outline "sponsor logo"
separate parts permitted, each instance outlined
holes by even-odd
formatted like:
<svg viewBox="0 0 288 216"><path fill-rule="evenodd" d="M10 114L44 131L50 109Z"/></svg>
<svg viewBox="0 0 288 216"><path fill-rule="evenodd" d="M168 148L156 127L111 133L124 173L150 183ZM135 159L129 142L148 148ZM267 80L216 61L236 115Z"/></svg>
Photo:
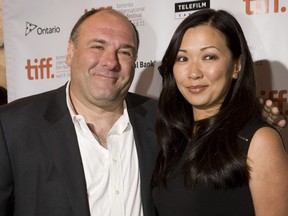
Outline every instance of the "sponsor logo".
<svg viewBox="0 0 288 216"><path fill-rule="evenodd" d="M127 16L130 21L133 22L136 27L140 26L144 26L145 24L142 13L145 12L145 6L143 5L134 5L136 4L129 2L131 3L117 3L116 6L116 10L120 11L122 13L126 16Z"/></svg>
<svg viewBox="0 0 288 216"><path fill-rule="evenodd" d="M54 78L54 74L51 73L52 63L52 58L50 57L46 58L37 59L39 58L32 59L34 60L28 59L27 60L25 68L27 72L27 76L28 80L35 80L52 79Z"/></svg>
<svg viewBox="0 0 288 216"><path fill-rule="evenodd" d="M37 25L30 23L31 22L26 22L26 26L25 35L26 36L31 33L31 32L37 28Z"/></svg>
<svg viewBox="0 0 288 216"><path fill-rule="evenodd" d="M270 100L279 107L280 111L281 111L286 115L288 115L288 109L284 111L285 104L287 104L288 100L288 90L271 90L267 92L265 90L261 90L259 94L265 98L267 98L267 94Z"/></svg>
<svg viewBox="0 0 288 216"><path fill-rule="evenodd" d="M38 25L28 22L26 22L25 35L26 36L33 32L35 32L39 35L47 35L60 33L61 30L60 27L55 26L53 27L38 27Z"/></svg>
<svg viewBox="0 0 288 216"><path fill-rule="evenodd" d="M195 1L191 1L187 2L175 3L175 18L178 19L183 19L188 16L193 12L196 10L204 9L206 8L210 8L210 0L199 0Z"/></svg>
<svg viewBox="0 0 288 216"><path fill-rule="evenodd" d="M143 68L154 67L156 62L154 59L154 61L150 60L151 61L136 61L135 66L135 68Z"/></svg>
<svg viewBox="0 0 288 216"><path fill-rule="evenodd" d="M66 79L70 77L70 68L66 63L66 55L60 55L62 56L49 57L45 58L41 58L27 59L26 61L25 70L26 68L27 79L32 81L41 80L58 79L62 79L62 78ZM52 67L54 67L54 69L52 72Z"/></svg>
<svg viewBox="0 0 288 216"><path fill-rule="evenodd" d="M243 0L243 1L245 5L245 11L247 15L261 14L278 13L285 13L287 9L287 8L280 3L281 0Z"/></svg>
<svg viewBox="0 0 288 216"><path fill-rule="evenodd" d="M144 5L140 6L136 6L134 3L130 2L128 3L117 3L114 9L121 12L122 13L137 27L144 26L145 24L142 13L145 11L145 7ZM104 7L103 5L103 7L95 8L91 8L90 10L94 10L97 9L99 10L107 8L113 8L112 6L108 6ZM85 13L89 11L89 10L90 9L85 9L84 12Z"/></svg>
<svg viewBox="0 0 288 216"><path fill-rule="evenodd" d="M94 8L89 9L91 10L87 9L84 9L84 13L86 13L92 10L97 10L108 9L112 9L112 6L105 6L107 7L102 6L104 7Z"/></svg>

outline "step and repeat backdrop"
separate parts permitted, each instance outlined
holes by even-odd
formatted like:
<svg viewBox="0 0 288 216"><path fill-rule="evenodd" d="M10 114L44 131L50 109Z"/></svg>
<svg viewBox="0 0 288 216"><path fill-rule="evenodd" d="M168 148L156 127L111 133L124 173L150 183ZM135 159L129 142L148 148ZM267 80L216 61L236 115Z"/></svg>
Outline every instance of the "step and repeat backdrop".
<svg viewBox="0 0 288 216"><path fill-rule="evenodd" d="M288 14L288 0L196 0L192 1L178 0L63 0L24 0L2 0L3 8L4 37L6 61L6 71L8 94L8 100L12 101L16 99L45 91L61 86L69 79L70 73L65 61L68 38L71 28L80 16L91 9L105 8L109 7L121 11L135 24L140 34L140 45L139 56L136 63L136 71L134 81L131 87L130 91L157 98L161 89L161 80L157 69L170 39L177 26L185 17L194 12L205 8L224 9L232 13L239 21L245 33L252 52L256 71L258 95L270 99L277 104L284 114L288 117L288 107L287 103L288 93L288 30L287 26ZM288 134L288 129L284 129L282 133L287 146Z"/></svg>

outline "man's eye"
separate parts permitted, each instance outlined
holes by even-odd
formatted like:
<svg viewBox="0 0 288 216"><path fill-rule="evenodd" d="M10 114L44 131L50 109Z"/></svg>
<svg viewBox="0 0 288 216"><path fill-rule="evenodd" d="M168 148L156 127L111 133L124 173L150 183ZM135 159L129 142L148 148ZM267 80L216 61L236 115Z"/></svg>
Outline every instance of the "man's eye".
<svg viewBox="0 0 288 216"><path fill-rule="evenodd" d="M104 49L103 46L94 45L90 47L94 49L103 50Z"/></svg>
<svg viewBox="0 0 288 216"><path fill-rule="evenodd" d="M127 60L133 58L133 56L132 52L120 50L117 52L119 59Z"/></svg>

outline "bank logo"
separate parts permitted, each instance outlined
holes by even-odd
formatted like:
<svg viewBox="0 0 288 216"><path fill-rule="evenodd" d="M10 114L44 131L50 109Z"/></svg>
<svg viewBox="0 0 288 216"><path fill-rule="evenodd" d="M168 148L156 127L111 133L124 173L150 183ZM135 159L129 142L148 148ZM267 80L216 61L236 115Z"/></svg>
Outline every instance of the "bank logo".
<svg viewBox="0 0 288 216"><path fill-rule="evenodd" d="M30 23L31 22L26 22L26 26L25 35L26 36L31 33L31 32L37 28L37 25Z"/></svg>
<svg viewBox="0 0 288 216"><path fill-rule="evenodd" d="M25 35L26 36L27 36L33 32L36 31L38 35L48 35L53 34L60 33L61 30L60 27L55 26L53 27L41 27L35 24L28 22L26 22Z"/></svg>
<svg viewBox="0 0 288 216"><path fill-rule="evenodd" d="M196 10L204 9L209 8L210 8L210 0L196 0L198 1L193 1L185 2L175 3L175 18L178 19L183 19L190 15L190 14Z"/></svg>

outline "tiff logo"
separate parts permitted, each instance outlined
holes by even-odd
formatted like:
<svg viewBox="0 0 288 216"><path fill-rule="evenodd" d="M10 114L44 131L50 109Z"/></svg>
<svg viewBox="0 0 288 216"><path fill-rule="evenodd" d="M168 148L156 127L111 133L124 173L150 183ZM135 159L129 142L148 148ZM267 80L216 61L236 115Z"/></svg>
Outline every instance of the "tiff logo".
<svg viewBox="0 0 288 216"><path fill-rule="evenodd" d="M32 59L27 59L27 63L25 67L25 68L27 71L27 78L30 80L49 79L51 78L52 79L54 78L54 74L51 74L52 62L51 64L52 59L51 57L49 58L41 58L40 61L36 58L34 60L32 65L31 60Z"/></svg>
<svg viewBox="0 0 288 216"><path fill-rule="evenodd" d="M286 11L286 7L284 6L280 6L279 0L243 0L243 1L245 4L245 10L247 15L259 14L264 13L266 14L271 13L279 13L279 9L282 13L285 13Z"/></svg>
<svg viewBox="0 0 288 216"><path fill-rule="evenodd" d="M280 91L274 90L270 90L272 91L267 92L264 90L260 91L260 95L263 96L267 97L266 93L267 95L268 93L268 98L273 101L273 102L278 104L279 109L285 114L288 115L288 110L284 110L285 104L287 104L288 100L288 90L284 90L286 89L282 90L278 90Z"/></svg>
<svg viewBox="0 0 288 216"><path fill-rule="evenodd" d="M90 11L91 10L100 10L107 9L111 9L114 7L110 6L105 6L107 7L92 8L90 10L88 9L84 9L84 13L86 13Z"/></svg>

